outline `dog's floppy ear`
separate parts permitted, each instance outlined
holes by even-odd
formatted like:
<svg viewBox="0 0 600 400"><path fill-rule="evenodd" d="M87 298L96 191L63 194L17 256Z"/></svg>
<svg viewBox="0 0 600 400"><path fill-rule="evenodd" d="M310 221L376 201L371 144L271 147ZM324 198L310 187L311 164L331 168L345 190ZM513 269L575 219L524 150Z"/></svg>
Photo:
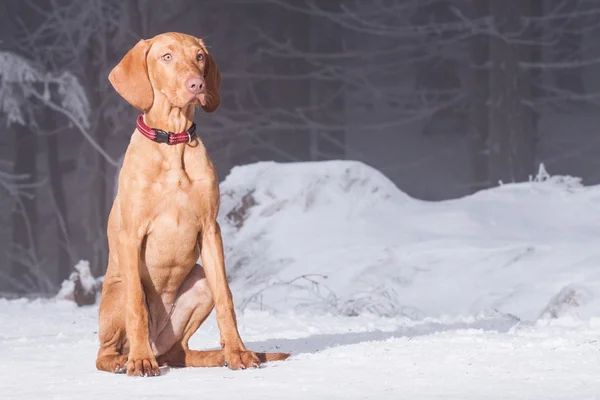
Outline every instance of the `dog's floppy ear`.
<svg viewBox="0 0 600 400"><path fill-rule="evenodd" d="M147 55L150 48L150 42L146 40L140 40L133 48L128 51L119 64L115 66L109 75L109 80L116 91L127 101L133 106L143 111L148 111L151 107L154 101L154 96L152 87L149 79L147 65Z"/></svg>
<svg viewBox="0 0 600 400"><path fill-rule="evenodd" d="M219 93L221 78L221 74L213 57L206 51L205 71L206 97L206 105L201 107L207 112L210 113L216 111L220 104L220 93Z"/></svg>

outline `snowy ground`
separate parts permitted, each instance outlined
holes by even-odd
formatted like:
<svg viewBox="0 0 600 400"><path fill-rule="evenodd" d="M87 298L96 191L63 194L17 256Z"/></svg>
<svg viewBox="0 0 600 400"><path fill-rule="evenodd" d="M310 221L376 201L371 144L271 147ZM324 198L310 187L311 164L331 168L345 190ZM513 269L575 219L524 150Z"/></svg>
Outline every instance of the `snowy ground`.
<svg viewBox="0 0 600 400"><path fill-rule="evenodd" d="M159 378L132 378L95 371L94 363L97 345L97 306L78 308L71 302L51 300L0 300L0 399L173 399L182 398L365 399L600 399L600 187L582 187L577 180L558 177L492 189L463 199L434 203L422 202L406 196L378 172L360 163L333 162L282 165L262 163L235 169L223 184L221 218L228 264L242 337L251 349L290 351L294 357L257 370L231 371L225 368L164 370ZM192 347L199 349L218 347L218 330L212 317L192 339Z"/></svg>
<svg viewBox="0 0 600 400"><path fill-rule="evenodd" d="M96 349L96 307L78 308L67 302L0 301L0 399L62 399L66 400L230 398L239 399L431 399L442 398L465 399L600 399L600 343L600 320L545 326L516 326L512 319L416 322L401 318L317 316L287 314L274 316L266 312L251 311L240 317L241 333L250 347L256 349L281 349L294 352L294 357L283 362L269 364L259 370L231 371L225 368L203 369L162 369L163 375L157 378L132 378L95 371L94 364ZM218 346L218 332L213 317L194 336L192 344L196 349Z"/></svg>

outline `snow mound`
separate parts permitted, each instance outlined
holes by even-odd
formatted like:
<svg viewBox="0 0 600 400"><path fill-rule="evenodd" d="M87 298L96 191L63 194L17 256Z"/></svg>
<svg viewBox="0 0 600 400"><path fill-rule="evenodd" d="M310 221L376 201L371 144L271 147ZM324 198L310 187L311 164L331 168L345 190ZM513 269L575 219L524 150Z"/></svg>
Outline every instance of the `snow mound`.
<svg viewBox="0 0 600 400"><path fill-rule="evenodd" d="M73 301L79 305L90 305L96 303L97 297L101 290L103 278L94 278L90 270L89 261L81 260L74 266L74 270L69 277L69 278L62 282L61 287L56 296L56 300L68 300Z"/></svg>
<svg viewBox="0 0 600 400"><path fill-rule="evenodd" d="M360 162L348 161L301 163L262 162L234 168L221 185L222 200L219 218L223 233L228 273L238 307L283 311L300 311L354 315L367 313L416 319L507 314L529 320L544 319L572 315L586 318L600 314L600 187L583 187L579 179L570 177L551 177L542 168L537 177L526 183L507 184L460 199L438 202L419 201L405 194L380 172Z"/></svg>

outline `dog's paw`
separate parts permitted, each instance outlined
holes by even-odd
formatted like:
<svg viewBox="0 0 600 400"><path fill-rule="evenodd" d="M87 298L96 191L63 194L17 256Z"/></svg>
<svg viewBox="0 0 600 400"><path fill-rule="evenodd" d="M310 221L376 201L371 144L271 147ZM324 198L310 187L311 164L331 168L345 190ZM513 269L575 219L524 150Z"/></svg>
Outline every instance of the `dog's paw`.
<svg viewBox="0 0 600 400"><path fill-rule="evenodd" d="M260 366L261 362L259 358L255 352L249 351L230 351L225 353L225 366L233 370L243 369L250 368L257 368Z"/></svg>
<svg viewBox="0 0 600 400"><path fill-rule="evenodd" d="M122 355L115 358L114 365L111 369L116 373L123 373L126 371L127 359L127 355Z"/></svg>
<svg viewBox="0 0 600 400"><path fill-rule="evenodd" d="M156 376L160 375L160 370L156 359L152 356L149 357L139 357L141 358L130 357L127 363L127 367L126 371L128 376L140 376L144 377L151 376Z"/></svg>
<svg viewBox="0 0 600 400"><path fill-rule="evenodd" d="M104 371L116 373L125 373L125 368L127 361L128 355L110 355L106 356L97 359L96 364L97 369Z"/></svg>

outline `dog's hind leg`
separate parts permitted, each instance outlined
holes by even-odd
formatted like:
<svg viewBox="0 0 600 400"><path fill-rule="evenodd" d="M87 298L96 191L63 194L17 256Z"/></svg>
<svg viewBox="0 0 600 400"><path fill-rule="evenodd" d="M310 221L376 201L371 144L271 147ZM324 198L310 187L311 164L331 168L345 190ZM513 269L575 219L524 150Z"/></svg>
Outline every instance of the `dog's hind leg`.
<svg viewBox="0 0 600 400"><path fill-rule="evenodd" d="M181 355L174 355L188 349L188 341L210 314L214 307L213 297L205 277L203 268L199 265L195 265L182 284L176 299L174 307L167 324L152 342L152 346L154 353L161 356L158 358L159 364L165 364L167 359L174 362L173 358L181 359Z"/></svg>
<svg viewBox="0 0 600 400"><path fill-rule="evenodd" d="M166 354L157 358L160 365L168 365L172 367L217 367L225 365L225 358L224 351L220 349L216 350L201 351L185 349L180 345L176 345ZM242 363L242 369L246 366L258 367L259 364L255 361L257 357L260 362L279 361L284 360L291 355L287 353L262 353L247 351L241 353Z"/></svg>
<svg viewBox="0 0 600 400"><path fill-rule="evenodd" d="M203 270L200 265L196 265L185 280L180 291L170 322L157 339L155 343L157 354L161 354L157 359L159 365L168 365L174 367L215 367L225 365L225 352L221 349L204 351L190 350L188 344L189 340L214 309L214 300ZM257 366L262 362L282 360L290 356L286 353L257 353L250 351L241 352L241 368L248 366Z"/></svg>

